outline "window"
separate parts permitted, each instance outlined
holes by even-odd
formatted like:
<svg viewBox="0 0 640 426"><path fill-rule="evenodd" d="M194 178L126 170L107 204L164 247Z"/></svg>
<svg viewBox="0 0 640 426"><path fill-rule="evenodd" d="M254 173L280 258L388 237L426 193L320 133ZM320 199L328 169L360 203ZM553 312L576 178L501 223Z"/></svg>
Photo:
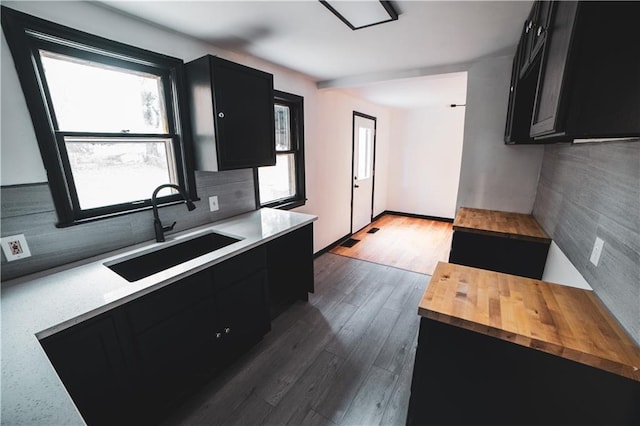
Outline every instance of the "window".
<svg viewBox="0 0 640 426"><path fill-rule="evenodd" d="M274 105L276 141L276 165L258 168L259 196L260 206L269 207L292 208L305 204L304 159L303 147L304 141L303 116L303 97L283 92L275 91Z"/></svg>
<svg viewBox="0 0 640 426"><path fill-rule="evenodd" d="M2 24L29 108L59 219L58 226L65 226L99 218L150 208L152 191L161 184L170 183L181 186L192 198L196 197L193 173L188 171L185 142L181 128L181 104L178 89L182 84L182 64L180 60L115 42L36 18L2 7ZM162 191L160 202L176 202L180 197L175 190Z"/></svg>

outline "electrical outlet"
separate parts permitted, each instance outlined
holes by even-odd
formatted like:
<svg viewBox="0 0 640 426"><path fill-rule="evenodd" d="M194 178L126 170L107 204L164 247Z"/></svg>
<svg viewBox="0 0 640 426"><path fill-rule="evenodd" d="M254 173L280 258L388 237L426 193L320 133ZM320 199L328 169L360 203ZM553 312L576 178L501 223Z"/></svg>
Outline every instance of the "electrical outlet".
<svg viewBox="0 0 640 426"><path fill-rule="evenodd" d="M209 197L209 201L210 211L212 212L217 211L219 210L218 197L216 196L211 196Z"/></svg>
<svg viewBox="0 0 640 426"><path fill-rule="evenodd" d="M601 254L603 250L604 241L598 237L596 237L596 238L592 252L590 257L590 261L593 265L598 266L598 264Z"/></svg>
<svg viewBox="0 0 640 426"><path fill-rule="evenodd" d="M23 233L18 235L4 237L0 239L2 249L8 262L14 261L20 259L30 257L31 255L26 239Z"/></svg>

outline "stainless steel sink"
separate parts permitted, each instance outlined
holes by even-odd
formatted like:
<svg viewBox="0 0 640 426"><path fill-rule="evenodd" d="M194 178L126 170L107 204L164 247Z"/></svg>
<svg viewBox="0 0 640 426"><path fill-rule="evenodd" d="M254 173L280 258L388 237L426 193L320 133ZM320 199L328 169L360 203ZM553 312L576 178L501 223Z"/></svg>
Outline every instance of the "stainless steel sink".
<svg viewBox="0 0 640 426"><path fill-rule="evenodd" d="M239 239L213 232L149 252L144 253L130 259L104 264L109 268L130 282L136 281L195 258L227 246L241 240Z"/></svg>

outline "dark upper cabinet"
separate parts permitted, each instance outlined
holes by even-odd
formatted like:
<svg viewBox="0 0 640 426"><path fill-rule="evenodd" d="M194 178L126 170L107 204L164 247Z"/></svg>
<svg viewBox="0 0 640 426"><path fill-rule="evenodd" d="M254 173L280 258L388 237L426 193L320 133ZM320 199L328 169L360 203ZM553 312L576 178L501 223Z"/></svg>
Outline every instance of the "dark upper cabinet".
<svg viewBox="0 0 640 426"><path fill-rule="evenodd" d="M271 74L213 56L208 55L185 64L189 97L196 169L208 171L217 171L275 165L275 131L273 101L273 78Z"/></svg>
<svg viewBox="0 0 640 426"><path fill-rule="evenodd" d="M519 44L516 54L513 61L507 116L504 139L506 143L525 142L531 142L532 138L529 136L530 126L530 119L534 101L536 77L534 73L528 73L524 78L520 79L520 71L523 57L521 53L525 46L524 38Z"/></svg>
<svg viewBox="0 0 640 426"><path fill-rule="evenodd" d="M531 68L540 52L546 38L552 9L552 2L548 1L540 1L535 2L525 23L522 33L520 46L516 57L519 63L518 76L523 78Z"/></svg>
<svg viewBox="0 0 640 426"><path fill-rule="evenodd" d="M516 89L519 96L510 98L505 133L505 143L542 143L571 141L577 139L623 138L640 136L640 59L636 53L637 33L634 29L640 19L640 2L536 2L534 6L540 24L546 19L549 23L546 30L544 25L534 31L534 36L541 35L538 40L527 41L524 35L519 43L532 46L527 72L518 69ZM529 121L529 135L511 130L516 122L522 126ZM519 62L525 61L528 55L520 53L517 57Z"/></svg>
<svg viewBox="0 0 640 426"><path fill-rule="evenodd" d="M552 34L548 37L543 64L543 68L540 72L539 79L531 123L531 136L538 136L554 132L561 127L562 112L560 106L561 97L568 94L563 88L565 81L568 77L567 68L572 37L577 16L578 2L560 2L554 6L556 7Z"/></svg>

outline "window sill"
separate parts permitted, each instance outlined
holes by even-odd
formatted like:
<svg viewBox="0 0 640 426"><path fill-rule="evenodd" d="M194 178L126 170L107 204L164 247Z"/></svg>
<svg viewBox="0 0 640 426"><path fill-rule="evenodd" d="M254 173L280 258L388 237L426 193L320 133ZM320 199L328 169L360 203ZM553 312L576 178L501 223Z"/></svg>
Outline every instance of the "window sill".
<svg viewBox="0 0 640 426"><path fill-rule="evenodd" d="M261 205L261 207L276 208L274 209L289 210L298 207L306 205L306 198L304 199L288 200Z"/></svg>

